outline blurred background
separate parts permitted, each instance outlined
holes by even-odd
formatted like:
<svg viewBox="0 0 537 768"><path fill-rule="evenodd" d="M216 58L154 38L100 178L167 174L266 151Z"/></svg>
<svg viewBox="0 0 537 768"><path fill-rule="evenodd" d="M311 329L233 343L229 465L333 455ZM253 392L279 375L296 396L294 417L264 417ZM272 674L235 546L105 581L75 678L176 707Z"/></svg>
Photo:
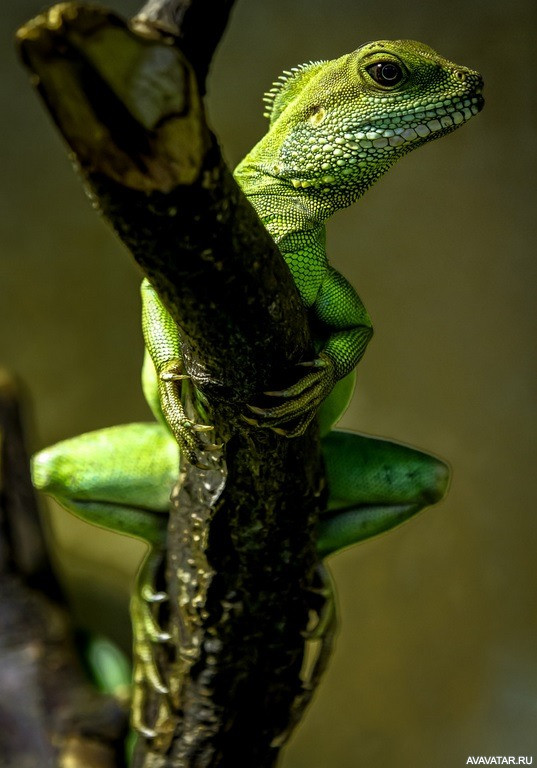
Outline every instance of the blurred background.
<svg viewBox="0 0 537 768"><path fill-rule="evenodd" d="M335 216L328 228L330 259L357 288L373 319L376 334L359 369L359 387L342 426L407 442L449 460L454 472L448 499L396 531L331 558L330 566L338 591L340 627L335 653L317 696L285 754L283 768L387 768L458 768L472 755L533 755L537 760L537 583L535 505L536 467L535 319L536 261L536 155L535 42L537 7L531 0L469 0L362 3L343 0L239 0L215 61L208 98L211 121L233 166L267 129L260 97L282 70L311 59L334 58L376 38L421 39L450 59L481 71L485 80L485 111L461 130L406 157L355 206ZM16 58L12 42L16 27L43 9L40 0L19 0L2 4L1 61L0 363L18 373L26 384L33 409L35 449L91 429L150 418L138 384L142 353L138 291L140 275L125 249L92 210L59 139ZM94 529L51 507L51 534L59 568L81 623L90 628L104 626L118 642L128 645L127 594L143 547L135 542ZM130 16L139 9L135 1L113 0L113 9Z"/></svg>

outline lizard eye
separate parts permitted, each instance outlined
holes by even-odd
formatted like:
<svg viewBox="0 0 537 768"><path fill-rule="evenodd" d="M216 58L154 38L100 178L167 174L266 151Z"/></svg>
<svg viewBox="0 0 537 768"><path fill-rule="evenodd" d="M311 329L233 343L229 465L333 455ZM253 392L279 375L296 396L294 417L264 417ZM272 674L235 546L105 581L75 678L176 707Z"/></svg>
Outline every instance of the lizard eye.
<svg viewBox="0 0 537 768"><path fill-rule="evenodd" d="M368 67L367 70L370 76L380 85L388 87L396 84L401 81L403 74L402 68L393 62L379 62Z"/></svg>

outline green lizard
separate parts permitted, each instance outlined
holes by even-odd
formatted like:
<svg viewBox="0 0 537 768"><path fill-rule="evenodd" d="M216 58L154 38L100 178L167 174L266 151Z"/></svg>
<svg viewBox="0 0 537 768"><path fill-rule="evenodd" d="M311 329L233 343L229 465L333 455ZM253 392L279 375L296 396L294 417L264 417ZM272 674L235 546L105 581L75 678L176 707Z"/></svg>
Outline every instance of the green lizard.
<svg viewBox="0 0 537 768"><path fill-rule="evenodd" d="M385 440L332 429L347 406L355 385L355 369L373 332L370 319L360 299L346 279L330 266L326 256L324 222L337 210L351 204L398 159L411 150L454 130L482 109L482 80L478 73L445 60L428 47L413 41L383 41L368 43L340 59L307 63L285 73L266 96L270 130L235 170L236 179L279 246L310 315L318 353L314 361L304 361L300 379L286 390L264 393L276 404L264 408L250 403L244 418L256 427L272 429L291 438L302 433L318 413L330 492L328 507L319 521L318 551L323 556L397 525L425 506L439 500L446 490L449 473L444 463L420 451ZM142 282L143 328L146 351L142 375L144 393L156 419L155 423L122 425L72 438L38 453L33 460L33 484L51 495L74 514L95 524L144 539L157 551L163 544L170 490L177 478L179 453L198 465L205 451L215 448L202 435L211 426L196 424L185 415L181 399L181 379L188 378L182 369L179 331L148 280ZM135 629L153 641L165 640L146 605L165 599L165 594L151 590L151 571L153 560L149 558L134 601ZM164 689L141 637L139 661L156 690ZM152 732L138 722L137 729L149 736ZM204 418L201 395L197 401L199 415Z"/></svg>

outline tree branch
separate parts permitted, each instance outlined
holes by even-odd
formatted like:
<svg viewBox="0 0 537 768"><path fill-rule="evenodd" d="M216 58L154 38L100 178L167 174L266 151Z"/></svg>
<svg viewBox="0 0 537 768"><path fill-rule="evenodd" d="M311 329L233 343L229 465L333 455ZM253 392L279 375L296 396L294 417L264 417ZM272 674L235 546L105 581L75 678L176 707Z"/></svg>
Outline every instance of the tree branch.
<svg viewBox="0 0 537 768"><path fill-rule="evenodd" d="M72 629L44 544L45 540L29 475L29 459L26 449L19 403L20 397L18 384L6 372L0 371L0 549L0 624L2 631L0 638L0 751L2 768L18 768L22 765L51 765L93 766L97 768L117 768L123 764L123 744L127 727L126 711L112 698L97 692L83 673L75 646Z"/></svg>
<svg viewBox="0 0 537 768"><path fill-rule="evenodd" d="M256 393L282 384L290 367L311 350L305 312L287 266L224 163L215 138L207 126L197 84L204 79L217 36L232 3L223 3L206 43L197 50L192 33L199 30L206 3L148 4L132 26L110 12L74 3L57 6L18 32L24 62L39 77L38 88L51 114L71 148L95 200L158 291L180 328L187 371L208 401L208 412L218 439L225 441L225 457L215 457L213 470L205 472L185 464L171 511L165 577L170 607L155 616L169 630L172 642L154 650L157 663L170 691L166 695L147 685L143 692L143 717L154 725L157 736L139 741L134 766L227 768L245 762L260 768L273 766L280 750L312 693L327 653L322 653L312 673L306 670L307 638L313 614L320 620L326 598L315 548L315 528L324 484L317 428L313 425L303 437L291 440L247 425L241 417L246 404ZM191 64L178 47L177 39L195 60Z"/></svg>
<svg viewBox="0 0 537 768"><path fill-rule="evenodd" d="M218 4L211 0L149 0L134 18L134 23L139 22L150 28L155 28L176 35L178 45L192 66L197 75L201 93L205 93L205 81L212 57L226 27L231 10L235 0L219 0Z"/></svg>

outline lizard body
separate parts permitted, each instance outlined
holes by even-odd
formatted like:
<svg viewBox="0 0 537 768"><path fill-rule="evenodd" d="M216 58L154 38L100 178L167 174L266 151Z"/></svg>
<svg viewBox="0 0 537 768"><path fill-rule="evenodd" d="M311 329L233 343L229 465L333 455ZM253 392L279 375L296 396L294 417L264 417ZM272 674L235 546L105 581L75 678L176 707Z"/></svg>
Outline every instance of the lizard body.
<svg viewBox="0 0 537 768"><path fill-rule="evenodd" d="M338 59L301 65L285 76L268 94L270 130L237 167L234 175L282 253L318 332L319 354L315 360L302 364L311 368L295 385L281 392L268 392L282 402L270 408L249 407L258 418L251 421L292 436L302 434L319 409L322 422L324 408L334 409L334 403L327 400L337 382L354 371L373 333L370 318L355 290L342 275L330 266L326 252L325 222L334 212L353 203L405 153L452 131L479 112L483 104L481 75L444 59L427 46L414 41L376 41ZM155 366L164 416L189 459L196 462L194 427L184 416L177 388L169 388L169 380L183 375L179 353L180 343L178 330L147 281L141 291L144 298L144 339ZM340 415L348 403L349 387L338 389L336 409Z"/></svg>
<svg viewBox="0 0 537 768"><path fill-rule="evenodd" d="M366 44L340 59L305 64L285 74L266 97L270 129L236 169L235 177L279 247L310 316L315 334L316 359L302 363L300 378L285 390L265 393L276 404L266 407L249 404L246 421L291 437L301 434L318 412L330 490L329 505L319 521L318 551L322 557L394 526L443 496L450 476L446 464L420 451L388 441L332 429L347 405L354 387L355 369L372 334L371 322L363 303L347 280L329 265L325 244L325 221L336 211L351 204L406 152L454 130L482 109L481 78L476 72L447 61L423 44L410 41L382 41ZM58 499L67 509L91 522L145 539L156 554L163 547L168 493L177 477L179 453L198 464L200 453L213 447L201 436L210 426L196 424L185 415L181 399L181 379L188 378L183 370L179 331L149 282L142 281L143 328L146 351L143 372L143 391L156 419L154 424L121 425L65 441L38 453L33 460L33 484ZM152 661L151 643L166 640L146 606L166 597L151 590L151 556L134 598L135 656L140 674L157 690L166 691ZM147 736L155 734L139 721L136 728ZM202 401L197 399L199 415L203 417Z"/></svg>

